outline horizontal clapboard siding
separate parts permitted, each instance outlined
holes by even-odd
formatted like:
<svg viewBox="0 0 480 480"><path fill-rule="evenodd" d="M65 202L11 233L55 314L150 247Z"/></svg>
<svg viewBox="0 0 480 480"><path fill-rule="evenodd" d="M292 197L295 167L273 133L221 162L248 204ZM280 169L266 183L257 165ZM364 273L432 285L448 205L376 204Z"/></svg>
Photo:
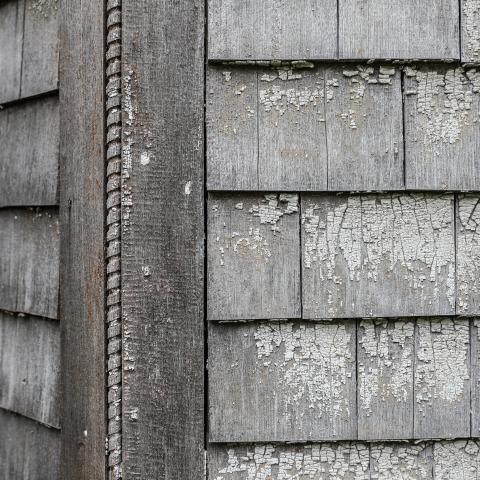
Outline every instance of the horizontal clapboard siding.
<svg viewBox="0 0 480 480"><path fill-rule="evenodd" d="M388 480L397 479L420 480L477 480L480 461L480 443L472 440L458 440L417 443L366 443L350 442L301 445L283 445L261 444L244 446L226 445L210 445L207 457L209 479L222 480L279 479L286 480L302 479L323 480L353 479L358 480Z"/></svg>
<svg viewBox="0 0 480 480"><path fill-rule="evenodd" d="M0 409L0 479L5 480L60 480L59 468L60 462L59 452L61 448L59 430L48 428L24 417Z"/></svg>
<svg viewBox="0 0 480 480"><path fill-rule="evenodd" d="M3 259L0 265L0 309L15 312L19 312L51 318L57 318L59 269L59 234L58 213L56 209L12 209L0 209L0 249Z"/></svg>
<svg viewBox="0 0 480 480"><path fill-rule="evenodd" d="M0 191L0 207L11 206L42 206L53 205L57 203L58 164L59 152L59 119L58 96L50 96L10 106L0 111L0 137L2 141L2 147L0 151L0 178L3 179Z"/></svg>
<svg viewBox="0 0 480 480"><path fill-rule="evenodd" d="M60 424L59 414L60 402L59 394L60 382L60 332L58 322L39 318L14 316L0 313L0 407L23 415L47 425L59 428Z"/></svg>
<svg viewBox="0 0 480 480"><path fill-rule="evenodd" d="M57 18L58 2L54 0L47 0L40 2L33 0L5 0L0 5L0 70L2 74L2 81L0 87L0 103L3 103L43 93L57 89L58 85L58 29Z"/></svg>
<svg viewBox="0 0 480 480"><path fill-rule="evenodd" d="M446 317L430 319L418 319L309 322L276 321L227 324L209 323L209 372L210 442L277 442L349 440L374 440L448 438L463 438L471 436L471 406L478 407L478 389L471 391L470 329L474 321Z"/></svg>

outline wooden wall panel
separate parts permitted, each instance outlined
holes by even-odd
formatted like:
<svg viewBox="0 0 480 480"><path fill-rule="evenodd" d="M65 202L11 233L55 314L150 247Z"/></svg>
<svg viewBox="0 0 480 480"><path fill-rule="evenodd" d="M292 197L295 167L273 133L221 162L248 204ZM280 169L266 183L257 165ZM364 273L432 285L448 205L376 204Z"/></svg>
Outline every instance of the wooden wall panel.
<svg viewBox="0 0 480 480"><path fill-rule="evenodd" d="M475 69L465 69L461 67L438 66L434 68L427 66L416 68L407 68L405 82L405 129L406 187L410 189L439 190L459 189L464 190L480 190L480 137L478 133L478 120L480 112L480 71Z"/></svg>
<svg viewBox="0 0 480 480"><path fill-rule="evenodd" d="M2 187L0 191L0 207L9 206L44 206L57 204L58 165L59 149L59 118L58 97L53 96L43 98L10 106L0 111L0 138L2 138L2 147L0 151L0 177L2 181Z"/></svg>
<svg viewBox="0 0 480 480"><path fill-rule="evenodd" d="M211 322L209 326L209 374L210 440L216 442L336 440L356 438L356 423L355 322L298 323L274 322L220 325Z"/></svg>
<svg viewBox="0 0 480 480"><path fill-rule="evenodd" d="M47 425L59 428L60 424L59 412L60 406L60 330L57 322L33 317L20 317L0 313L0 408L9 409Z"/></svg>
<svg viewBox="0 0 480 480"><path fill-rule="evenodd" d="M58 43L58 0L45 0L40 2L36 0L26 0L22 66L22 83L21 92L22 98L58 89L58 58L59 54Z"/></svg>
<svg viewBox="0 0 480 480"><path fill-rule="evenodd" d="M253 194L231 195L211 194L208 203L208 255L207 310L208 319L214 320L286 318L299 318L301 314L300 287L300 258L299 203L297 194L269 194L265 195Z"/></svg>
<svg viewBox="0 0 480 480"><path fill-rule="evenodd" d="M25 0L7 0L0 3L0 70L2 73L2 80L0 83L0 103L6 102L16 99L20 95L21 79L21 72L22 52Z"/></svg>
<svg viewBox="0 0 480 480"><path fill-rule="evenodd" d="M205 244L204 179L204 66L205 4L203 0L182 1L122 0L122 54L124 127L123 132L122 253L123 391L123 476L128 479L138 478L171 480L203 478L205 466L204 441L204 255Z"/></svg>
<svg viewBox="0 0 480 480"><path fill-rule="evenodd" d="M60 433L55 429L48 428L24 417L0 409L0 479L5 480L19 479L24 480L60 480L59 452L61 448Z"/></svg>
<svg viewBox="0 0 480 480"><path fill-rule="evenodd" d="M335 58L337 53L337 4L335 0L322 0L321 2L309 0L298 0L294 2L280 2L273 0L260 1L254 0L208 0L209 22L208 29L209 59L258 59L326 59Z"/></svg>
<svg viewBox="0 0 480 480"><path fill-rule="evenodd" d="M479 227L480 221L480 198L478 194L460 194L457 201L456 256L457 296L456 306L458 314L467 315L476 315L480 313L480 231Z"/></svg>
<svg viewBox="0 0 480 480"><path fill-rule="evenodd" d="M455 313L455 269L454 208L452 195L430 194L368 194L364 195L306 195L302 197L303 318L393 317L417 315L442 315Z"/></svg>
<svg viewBox="0 0 480 480"><path fill-rule="evenodd" d="M476 318L471 321L471 334L470 338L471 358L471 436L476 438L480 437L480 319Z"/></svg>
<svg viewBox="0 0 480 480"><path fill-rule="evenodd" d="M458 0L441 0L433 2L425 2L421 0L397 0L386 2L374 0L339 0L339 58L346 59L460 59L459 30L460 14Z"/></svg>
<svg viewBox="0 0 480 480"><path fill-rule="evenodd" d="M461 0L461 10L462 42L462 61L476 63L480 62L480 3L476 0Z"/></svg>
<svg viewBox="0 0 480 480"><path fill-rule="evenodd" d="M408 321L364 320L359 323L357 352L358 386L358 437L365 440L386 439L406 439L413 438L413 394L414 339L415 321Z"/></svg>
<svg viewBox="0 0 480 480"><path fill-rule="evenodd" d="M470 333L469 319L462 319L444 318L442 319L418 319L416 336L415 381L415 423L414 438L457 438L468 437L470 433Z"/></svg>
<svg viewBox="0 0 480 480"><path fill-rule="evenodd" d="M326 119L328 154L328 191L382 190L400 190L404 188L403 155L401 75L399 68L389 66L357 66L346 65L329 67L326 71Z"/></svg>
<svg viewBox="0 0 480 480"><path fill-rule="evenodd" d="M0 212L0 250L3 256L3 260L0 264L0 309L53 318L57 318L59 271L59 231L58 216L56 210L50 209L37 210L29 209L5 209Z"/></svg>

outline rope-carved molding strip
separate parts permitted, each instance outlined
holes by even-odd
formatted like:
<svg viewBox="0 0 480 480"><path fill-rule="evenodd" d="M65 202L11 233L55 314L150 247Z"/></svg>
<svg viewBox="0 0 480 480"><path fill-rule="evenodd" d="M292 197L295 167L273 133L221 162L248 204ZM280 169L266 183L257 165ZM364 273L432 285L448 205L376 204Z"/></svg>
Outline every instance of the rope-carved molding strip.
<svg viewBox="0 0 480 480"><path fill-rule="evenodd" d="M121 119L121 0L107 0L107 6L106 85L107 151L106 157L107 167L107 198L106 202L107 224L107 232L106 236L107 246L107 342L107 371L108 420L107 447L109 480L118 480L122 478L122 368L122 349L120 272L121 264L120 254L121 236L121 133L122 126Z"/></svg>

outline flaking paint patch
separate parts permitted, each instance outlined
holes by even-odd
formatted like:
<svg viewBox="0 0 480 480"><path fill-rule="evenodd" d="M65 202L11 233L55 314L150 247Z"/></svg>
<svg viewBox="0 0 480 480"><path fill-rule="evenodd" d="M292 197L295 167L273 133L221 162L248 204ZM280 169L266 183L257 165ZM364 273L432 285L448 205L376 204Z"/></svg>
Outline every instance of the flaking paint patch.
<svg viewBox="0 0 480 480"><path fill-rule="evenodd" d="M413 366L413 349L414 323L410 321L365 320L360 322L359 346L365 354L368 361L358 363L359 394L360 406L367 416L372 415L372 403L379 402L393 401L405 404L410 399L409 394L412 388Z"/></svg>
<svg viewBox="0 0 480 480"><path fill-rule="evenodd" d="M45 18L49 18L51 14L58 10L58 0L35 0L29 3L29 10L33 12L36 15Z"/></svg>
<svg viewBox="0 0 480 480"><path fill-rule="evenodd" d="M259 445L252 447L236 447L228 450L225 467L219 469L212 477L215 480L316 480L332 479L369 480L368 472L369 466L369 451L366 445L359 443L354 444L344 443L325 443L296 447L277 447L273 445Z"/></svg>
<svg viewBox="0 0 480 480"><path fill-rule="evenodd" d="M418 328L416 354L418 360L415 370L415 399L419 407L420 412L425 415L424 405L431 405L437 399L446 403L460 402L466 393L466 384L469 379L469 350L470 332L469 321L464 319L440 318L442 319L417 319Z"/></svg>
<svg viewBox="0 0 480 480"><path fill-rule="evenodd" d="M416 88L408 88L405 95L416 95L416 108L421 136L418 140L433 148L439 143L453 144L460 141L464 129L478 123L479 115L472 107L473 102L480 92L479 72L475 69L466 69L462 67L452 68L442 72L431 70L418 70L409 66L405 71L407 76L416 79Z"/></svg>
<svg viewBox="0 0 480 480"><path fill-rule="evenodd" d="M463 17L462 15L463 25L466 39L463 46L465 50L466 61L470 61L475 62L480 60L480 0L462 0L463 12Z"/></svg>
<svg viewBox="0 0 480 480"><path fill-rule="evenodd" d="M316 268L322 282L330 282L333 290L346 283L365 281L377 283L385 281L379 272L382 268L392 273L400 268L406 284L411 289L422 289L427 282L434 284L436 293L446 277L447 290L446 294L450 305L455 306L455 272L453 230L453 212L452 195L401 194L345 195L345 200L327 209L320 203L308 202L302 221L305 234L303 262L306 269ZM328 314L333 316L337 314L339 306L330 295L328 301ZM346 264L348 278L343 278L338 273L338 264Z"/></svg>
<svg viewBox="0 0 480 480"><path fill-rule="evenodd" d="M435 480L478 480L480 476L480 445L478 441L468 440L460 440L453 442L439 442L434 445L434 476Z"/></svg>
<svg viewBox="0 0 480 480"><path fill-rule="evenodd" d="M351 364L353 352L351 336L343 323L317 323L305 325L295 325L291 322L267 322L257 325L254 335L259 363L266 368L275 368L283 379L283 386L286 390L285 395L285 412L288 419L290 406L297 407L306 400L310 409L314 409L319 416L338 417L351 415L349 400L344 393L345 386L351 377ZM270 358L275 359L273 367L269 362ZM282 362L275 361L282 357Z"/></svg>
<svg viewBox="0 0 480 480"><path fill-rule="evenodd" d="M480 303L480 233L479 229L480 221L480 197L475 194L467 194L459 197L458 203L457 264L457 313L463 314L474 313L478 313L478 307Z"/></svg>

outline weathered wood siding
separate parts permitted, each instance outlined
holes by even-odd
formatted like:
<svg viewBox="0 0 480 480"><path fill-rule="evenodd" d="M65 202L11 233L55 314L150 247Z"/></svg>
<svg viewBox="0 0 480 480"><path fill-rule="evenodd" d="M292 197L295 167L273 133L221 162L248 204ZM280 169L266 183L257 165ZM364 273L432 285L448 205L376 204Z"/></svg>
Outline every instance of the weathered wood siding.
<svg viewBox="0 0 480 480"><path fill-rule="evenodd" d="M58 320L59 257L60 232L58 215L59 121L58 92L58 65L57 0L7 0L0 3L0 146L0 442L0 478L31 480L60 479L60 326Z"/></svg>

